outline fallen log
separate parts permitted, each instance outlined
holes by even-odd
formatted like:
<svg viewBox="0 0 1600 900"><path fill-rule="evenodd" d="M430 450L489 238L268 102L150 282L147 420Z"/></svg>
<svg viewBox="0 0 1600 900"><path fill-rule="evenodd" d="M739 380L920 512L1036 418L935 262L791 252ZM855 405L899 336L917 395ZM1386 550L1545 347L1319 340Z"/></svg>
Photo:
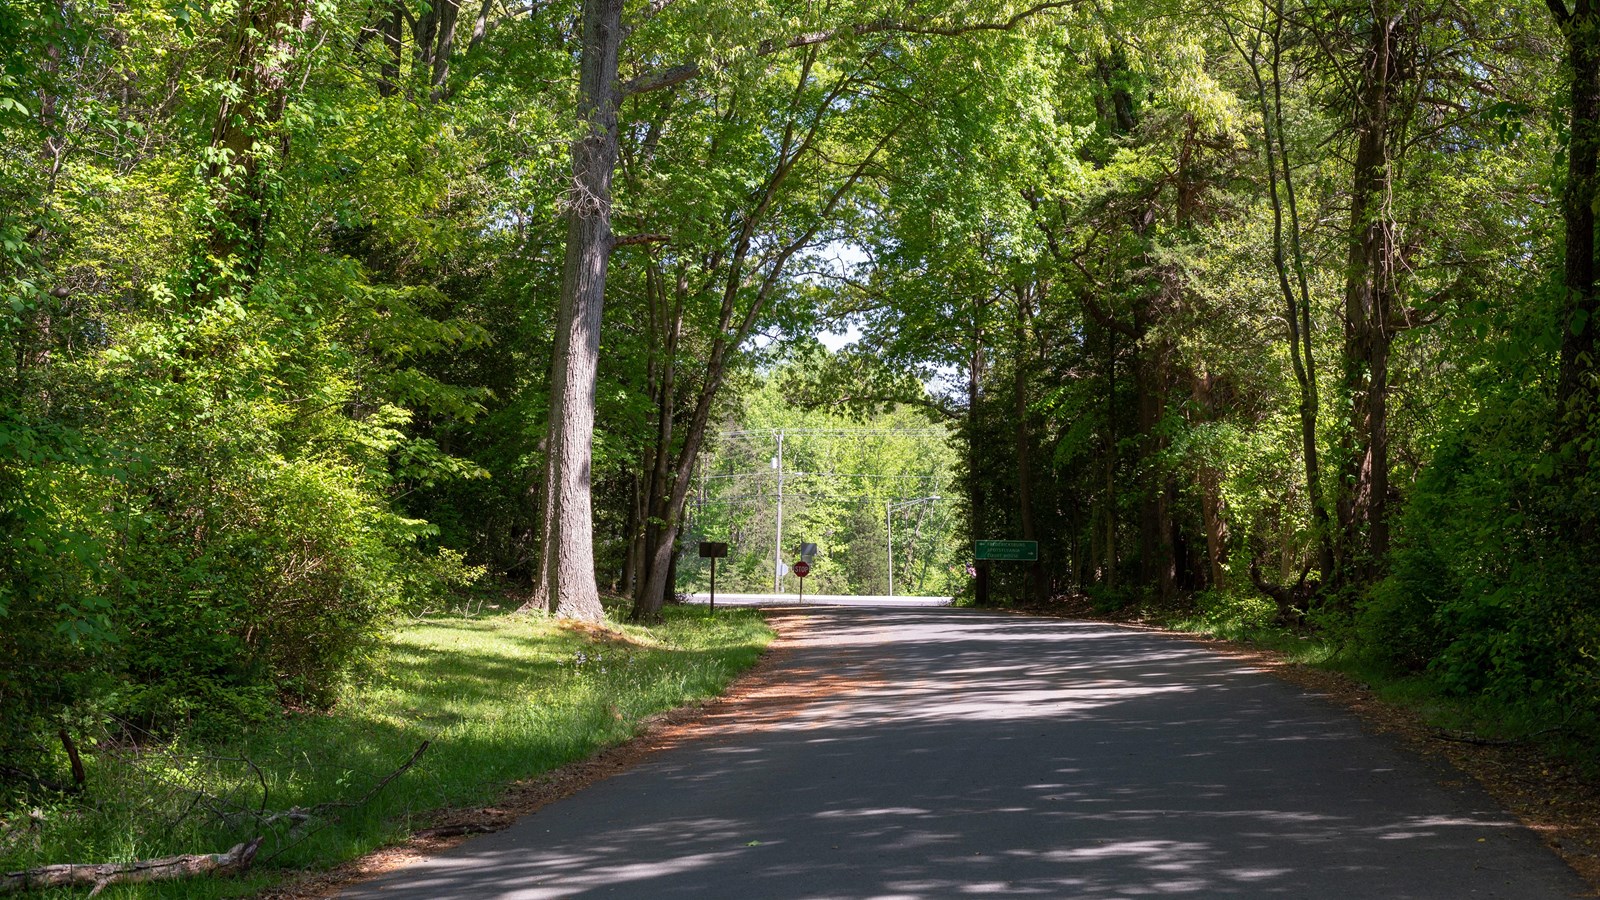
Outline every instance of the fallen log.
<svg viewBox="0 0 1600 900"><path fill-rule="evenodd" d="M94 897L111 884L175 880L205 874L241 873L249 869L264 839L257 837L220 854L192 854L123 863L79 864L59 864L0 874L0 893L39 888L78 885L94 885L89 897Z"/></svg>

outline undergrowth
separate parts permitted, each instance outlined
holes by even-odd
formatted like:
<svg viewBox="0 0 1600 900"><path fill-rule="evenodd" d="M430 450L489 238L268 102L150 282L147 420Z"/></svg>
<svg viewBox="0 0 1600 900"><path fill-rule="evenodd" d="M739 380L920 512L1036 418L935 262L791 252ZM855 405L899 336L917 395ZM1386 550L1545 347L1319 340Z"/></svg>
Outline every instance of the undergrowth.
<svg viewBox="0 0 1600 900"><path fill-rule="evenodd" d="M1318 627L1292 628L1276 622L1272 602L1261 598L1233 597L1206 592L1197 596L1193 608L1154 616L1151 622L1169 630L1236 642L1281 655L1287 662L1342 674L1369 688L1379 700L1416 711L1426 724L1446 732L1492 741L1524 742L1577 764L1591 777L1600 777L1600 731L1594 722L1574 714L1554 719L1546 708L1509 702L1493 694L1461 694L1430 671L1406 670L1369 651L1336 621L1320 622Z"/></svg>

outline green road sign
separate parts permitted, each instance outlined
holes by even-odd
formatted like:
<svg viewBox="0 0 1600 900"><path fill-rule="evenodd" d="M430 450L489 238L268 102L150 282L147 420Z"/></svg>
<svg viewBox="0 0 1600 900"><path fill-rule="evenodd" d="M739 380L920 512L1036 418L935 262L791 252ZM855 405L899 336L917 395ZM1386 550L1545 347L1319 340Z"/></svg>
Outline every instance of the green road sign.
<svg viewBox="0 0 1600 900"><path fill-rule="evenodd" d="M975 560L1028 561L1038 560L1038 543L1034 541L1008 540L980 540L975 543Z"/></svg>

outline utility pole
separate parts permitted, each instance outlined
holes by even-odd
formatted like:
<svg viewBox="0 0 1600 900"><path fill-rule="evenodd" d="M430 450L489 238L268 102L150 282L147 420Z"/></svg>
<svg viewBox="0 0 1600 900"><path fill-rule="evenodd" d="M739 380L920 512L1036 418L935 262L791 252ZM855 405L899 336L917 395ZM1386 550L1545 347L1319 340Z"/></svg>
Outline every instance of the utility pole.
<svg viewBox="0 0 1600 900"><path fill-rule="evenodd" d="M900 508L908 507L923 503L935 503L941 498L937 495L927 496L898 503L891 501L885 501L885 516L888 545L887 559L888 567L888 596L892 598L894 594L894 566L892 520L892 510Z"/></svg>
<svg viewBox="0 0 1600 900"><path fill-rule="evenodd" d="M783 450L784 432L780 429L776 433L776 454L771 462L777 474L776 521L774 546L773 583L774 594L781 592L782 565L781 560L781 549L783 514Z"/></svg>
<svg viewBox="0 0 1600 900"><path fill-rule="evenodd" d="M888 586L888 596L892 598L894 594L894 562L891 512L892 508L892 501L886 501L885 517L888 542L887 552Z"/></svg>

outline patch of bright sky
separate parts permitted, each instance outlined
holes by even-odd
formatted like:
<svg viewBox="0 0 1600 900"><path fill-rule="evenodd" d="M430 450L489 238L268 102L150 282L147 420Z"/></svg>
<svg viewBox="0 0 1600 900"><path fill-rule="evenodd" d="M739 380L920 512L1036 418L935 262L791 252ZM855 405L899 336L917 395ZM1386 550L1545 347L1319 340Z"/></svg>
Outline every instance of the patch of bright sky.
<svg viewBox="0 0 1600 900"><path fill-rule="evenodd" d="M864 267L870 257L863 247L850 241L832 241L808 259L808 270L796 277L816 283L824 282L829 278L858 275L858 270ZM828 329L817 334L818 340L831 352L836 352L859 341L863 335L859 322L846 319L835 323ZM952 366L939 366L925 377L924 384L930 393L940 395L959 392L965 385L964 373ZM760 349L768 346L776 339L774 335L755 334L751 339L751 346Z"/></svg>
<svg viewBox="0 0 1600 900"><path fill-rule="evenodd" d="M811 277L819 278L824 277L820 272L830 272L838 276L851 275L870 259L865 250L854 242L834 241L828 245L818 259L820 273ZM861 337L861 330L858 323L846 320L833 328L818 335L819 340L831 352L836 352L842 348L858 341Z"/></svg>
<svg viewBox="0 0 1600 900"><path fill-rule="evenodd" d="M817 339L831 352L837 352L842 348L855 343L861 338L861 330L856 323L846 321L843 330L832 330L820 333Z"/></svg>
<svg viewBox="0 0 1600 900"><path fill-rule="evenodd" d="M857 244L844 241L832 241L805 259L805 271L796 273L796 279L817 284L826 283L829 279L852 275L870 258L865 250ZM832 353L861 340L862 333L858 323L844 320L817 334L818 340ZM782 337L778 334L757 332L750 336L747 346L756 350L765 350Z"/></svg>

